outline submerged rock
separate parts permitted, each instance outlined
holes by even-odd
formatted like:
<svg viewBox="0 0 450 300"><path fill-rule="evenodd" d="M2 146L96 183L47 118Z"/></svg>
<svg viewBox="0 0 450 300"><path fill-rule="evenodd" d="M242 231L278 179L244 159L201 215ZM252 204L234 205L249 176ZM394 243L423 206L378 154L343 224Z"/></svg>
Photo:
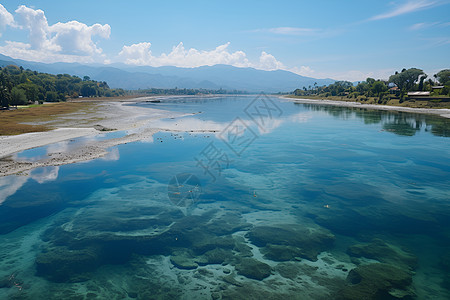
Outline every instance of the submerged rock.
<svg viewBox="0 0 450 300"><path fill-rule="evenodd" d="M246 230L250 228L251 224L245 222L240 213L236 212L227 212L222 215L216 217L206 224L204 229L209 232L218 235L222 235L231 234L237 231Z"/></svg>
<svg viewBox="0 0 450 300"><path fill-rule="evenodd" d="M172 256L170 259L173 265L180 269L196 269L198 266L198 264L196 263L191 259L181 256Z"/></svg>
<svg viewBox="0 0 450 300"><path fill-rule="evenodd" d="M222 278L224 282L228 283L229 284L240 287L244 285L243 284L236 280L233 274L230 275L226 276L225 276Z"/></svg>
<svg viewBox="0 0 450 300"><path fill-rule="evenodd" d="M306 228L297 224L281 224L283 225L269 226L258 226L251 229L249 233L250 240L257 246L264 247L263 252L267 254L267 258L283 261L284 260L291 260L298 256L313 261L317 261L317 255L323 251L329 248L333 245L335 238L333 234L326 230L321 228Z"/></svg>
<svg viewBox="0 0 450 300"><path fill-rule="evenodd" d="M275 269L281 276L292 280L296 278L300 273L300 268L296 265L291 264L293 263L279 263L275 268Z"/></svg>
<svg viewBox="0 0 450 300"><path fill-rule="evenodd" d="M222 264L228 262L229 262L233 259L233 255L232 251L219 248L215 248L215 249L205 252L204 254L194 260L200 265L215 264Z"/></svg>
<svg viewBox="0 0 450 300"><path fill-rule="evenodd" d="M295 260L297 256L298 257L306 257L306 255L304 251L300 248L294 246L284 245L279 245L267 244L262 250L262 252L266 258L276 261L284 261Z"/></svg>
<svg viewBox="0 0 450 300"><path fill-rule="evenodd" d="M192 248L196 254L201 254L217 248L228 249L232 250L235 246L235 240L230 236L222 236L208 235L202 234L204 235L198 235L202 238L197 238L193 241Z"/></svg>
<svg viewBox="0 0 450 300"><path fill-rule="evenodd" d="M235 266L239 275L242 275L248 278L259 280L262 280L267 277L271 275L271 267L268 265L255 259L249 258L244 258Z"/></svg>
<svg viewBox="0 0 450 300"><path fill-rule="evenodd" d="M54 282L77 282L87 280L88 278L87 274L95 270L101 263L101 259L99 254L95 248L91 248L76 250L71 250L66 247L58 247L47 252L39 254L36 259L37 276L42 276Z"/></svg>
<svg viewBox="0 0 450 300"><path fill-rule="evenodd" d="M180 269L185 269L189 270L191 269L195 269L199 266L198 265L194 260L192 256L188 253L183 251L179 251L174 253L175 254L170 257L170 260L174 266Z"/></svg>
<svg viewBox="0 0 450 300"><path fill-rule="evenodd" d="M249 257L253 256L252 249L251 247L247 245L245 240L243 237L239 236L234 236L235 243L235 247L234 250L238 252L240 257Z"/></svg>
<svg viewBox="0 0 450 300"><path fill-rule="evenodd" d="M391 264L403 269L415 269L417 266L417 257L412 254L392 245L387 244L383 240L379 239L375 239L369 244L359 244L348 247L347 253L352 257L357 258L363 257L377 260L383 263Z"/></svg>
<svg viewBox="0 0 450 300"><path fill-rule="evenodd" d="M379 263L375 263L373 264L363 265L351 270L347 278L347 286L336 294L336 299L409 299L413 299L415 294L411 287L412 279L411 273L402 270L396 267L387 264Z"/></svg>
<svg viewBox="0 0 450 300"><path fill-rule="evenodd" d="M249 226L238 213L230 213L217 210L210 210L201 215L193 215L185 216L175 211L171 208L147 207L127 209L123 211L116 210L97 216L96 210L78 215L72 219L62 219L43 234L43 240L48 242L49 250L38 255L36 262L38 270L37 275L58 282L72 282L85 280L88 272L93 271L101 265L127 263L134 254L151 255L171 255L171 263L179 269L195 269L199 264L218 264L234 262L233 251L236 247L236 242L231 233ZM246 247L240 247L243 252Z"/></svg>

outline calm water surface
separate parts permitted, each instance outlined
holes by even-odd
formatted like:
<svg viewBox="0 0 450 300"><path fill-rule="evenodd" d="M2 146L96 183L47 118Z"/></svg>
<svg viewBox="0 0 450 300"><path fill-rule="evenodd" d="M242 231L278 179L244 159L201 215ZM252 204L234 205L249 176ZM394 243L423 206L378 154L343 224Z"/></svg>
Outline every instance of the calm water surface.
<svg viewBox="0 0 450 300"><path fill-rule="evenodd" d="M171 98L158 103L139 103L142 111L152 108L191 113L187 117L149 122L147 126L166 129L148 140L112 147L104 158L72 165L34 169L29 175L0 177L0 299L364 299L450 299L450 139L450 120L434 116L293 103L274 98L230 97L212 98ZM33 160L57 151L70 151L89 140L121 137L125 131L97 137L83 138L25 151L17 155L18 159Z"/></svg>

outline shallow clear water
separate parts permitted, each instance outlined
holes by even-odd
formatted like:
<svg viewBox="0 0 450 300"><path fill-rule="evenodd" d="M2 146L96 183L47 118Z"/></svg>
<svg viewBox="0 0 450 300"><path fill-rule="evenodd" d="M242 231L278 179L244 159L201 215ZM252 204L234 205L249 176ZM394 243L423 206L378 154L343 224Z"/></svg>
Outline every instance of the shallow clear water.
<svg viewBox="0 0 450 300"><path fill-rule="evenodd" d="M148 126L172 130L155 134L153 139L114 147L106 158L66 166L35 169L27 176L0 177L0 299L99 299L108 297L126 299L239 299L260 298L318 299L333 298L356 299L376 297L402 299L448 299L450 295L450 196L450 125L449 120L434 116L293 103L273 98L246 96L207 98L176 98L158 103L140 103L143 111L148 107L194 114L183 118L152 121ZM16 157L32 160L62 148L66 151L83 144L83 139L29 150ZM120 132L103 138L117 137L126 133Z"/></svg>

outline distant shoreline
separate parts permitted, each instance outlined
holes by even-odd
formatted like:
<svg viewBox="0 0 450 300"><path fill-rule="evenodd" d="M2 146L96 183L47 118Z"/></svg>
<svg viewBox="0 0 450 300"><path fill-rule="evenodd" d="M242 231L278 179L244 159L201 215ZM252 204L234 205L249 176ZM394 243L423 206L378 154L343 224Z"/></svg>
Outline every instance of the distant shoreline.
<svg viewBox="0 0 450 300"><path fill-rule="evenodd" d="M279 98L297 103L315 104L336 106L345 107L350 107L381 110L388 111L398 111L403 112L425 114L429 114L438 115L445 118L450 118L450 109L444 108L419 108L396 106L385 105L371 104L366 104L358 102L348 101L331 100L323 99L307 99L299 97L285 96L279 96Z"/></svg>

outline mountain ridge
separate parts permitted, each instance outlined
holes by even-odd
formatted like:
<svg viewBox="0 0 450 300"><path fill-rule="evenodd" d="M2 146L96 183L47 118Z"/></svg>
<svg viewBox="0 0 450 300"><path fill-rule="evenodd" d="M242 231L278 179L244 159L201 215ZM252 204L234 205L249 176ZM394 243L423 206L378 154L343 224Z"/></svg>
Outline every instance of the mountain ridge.
<svg viewBox="0 0 450 300"><path fill-rule="evenodd" d="M184 68L169 66L158 67L144 66L131 66L119 63L110 65L70 63L59 62L50 64L16 59L0 54L0 66L5 66L9 64L15 64L25 68L52 74L69 74L81 77L88 76L95 81L106 81L111 88L121 88L131 90L151 88L193 88L216 89L237 90L251 92L264 92L268 93L291 92L296 89L311 86L315 83L320 86L334 83L334 79L317 79L303 76L284 70L265 71L252 68L240 68L228 65L203 66L194 68Z"/></svg>

